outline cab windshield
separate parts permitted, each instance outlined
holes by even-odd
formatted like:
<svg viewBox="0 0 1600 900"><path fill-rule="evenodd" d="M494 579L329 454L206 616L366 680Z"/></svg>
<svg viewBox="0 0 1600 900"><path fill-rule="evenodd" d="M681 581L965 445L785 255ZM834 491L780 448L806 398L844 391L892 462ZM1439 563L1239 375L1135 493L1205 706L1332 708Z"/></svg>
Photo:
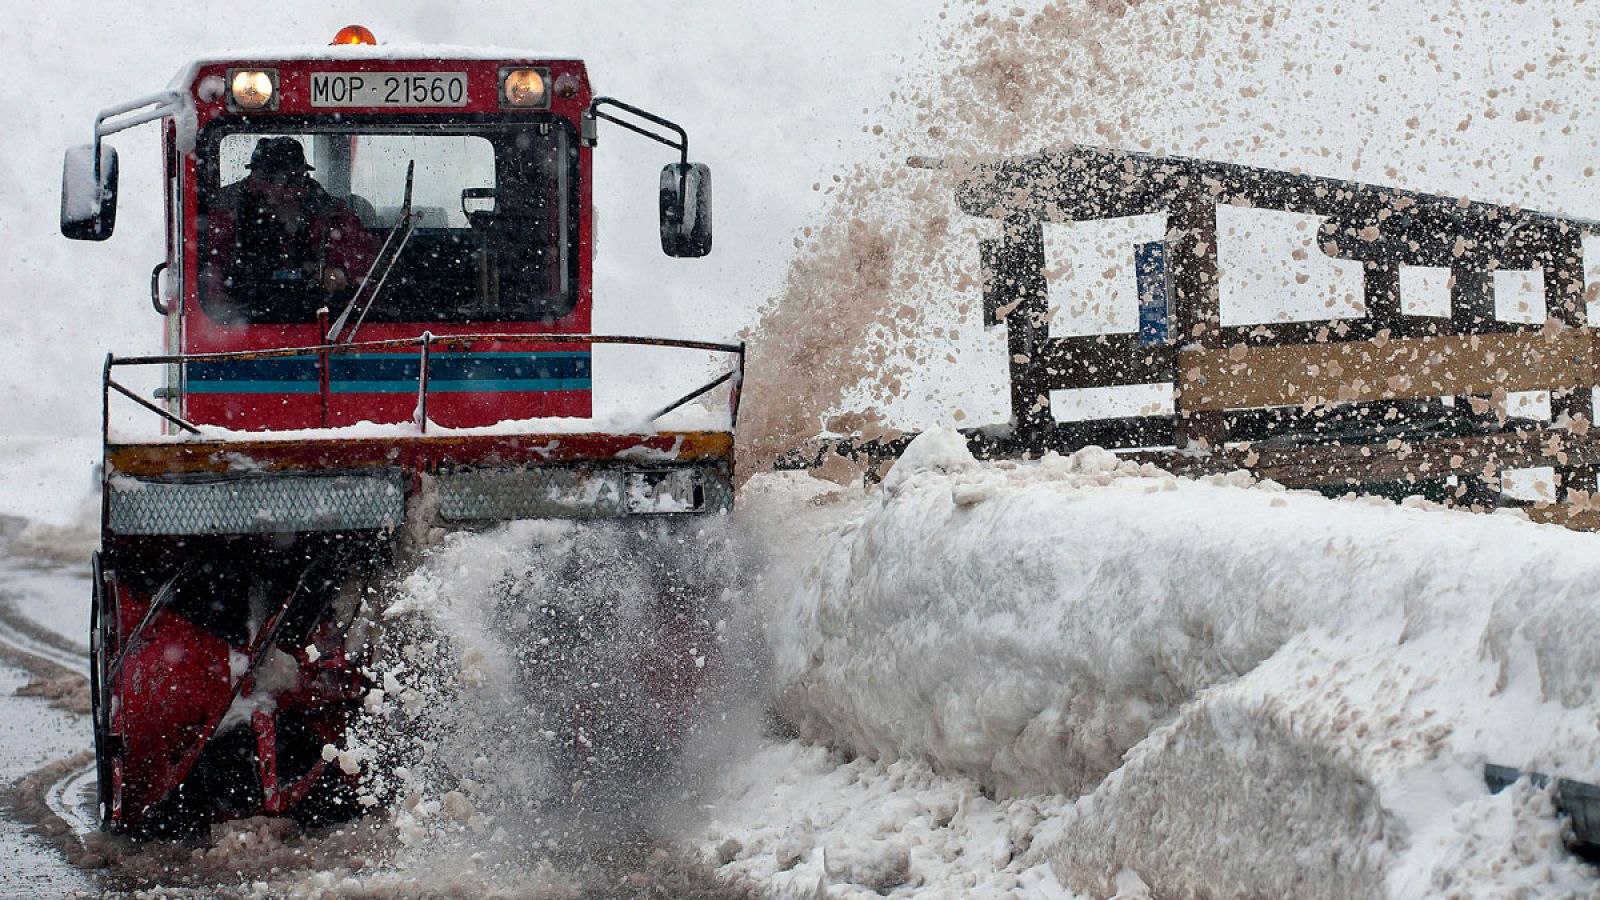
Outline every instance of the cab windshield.
<svg viewBox="0 0 1600 900"><path fill-rule="evenodd" d="M336 317L365 279L384 280L367 316L367 322L457 322L550 321L568 315L576 302L577 146L570 124L558 118L512 123L443 120L399 125L345 117L336 123L253 121L218 124L202 135L198 235L201 250L200 305L208 317L234 323L308 323L325 307ZM413 172L410 199L415 229L384 278L381 247L401 239L408 170Z"/></svg>

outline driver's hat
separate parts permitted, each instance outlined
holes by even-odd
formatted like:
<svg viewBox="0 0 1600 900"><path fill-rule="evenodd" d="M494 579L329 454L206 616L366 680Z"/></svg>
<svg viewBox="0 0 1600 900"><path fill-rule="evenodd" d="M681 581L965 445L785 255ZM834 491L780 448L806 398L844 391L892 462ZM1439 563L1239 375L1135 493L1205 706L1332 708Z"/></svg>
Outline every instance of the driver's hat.
<svg viewBox="0 0 1600 900"><path fill-rule="evenodd" d="M306 162L303 145L293 137L281 136L262 139L255 146L249 163L246 168L261 174L286 173L302 173L315 168Z"/></svg>

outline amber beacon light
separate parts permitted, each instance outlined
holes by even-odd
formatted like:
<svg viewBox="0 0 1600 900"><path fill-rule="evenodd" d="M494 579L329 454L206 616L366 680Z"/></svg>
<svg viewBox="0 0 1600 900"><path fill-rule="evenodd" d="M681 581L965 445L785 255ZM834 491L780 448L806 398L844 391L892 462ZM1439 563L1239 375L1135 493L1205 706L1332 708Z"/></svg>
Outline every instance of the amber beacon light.
<svg viewBox="0 0 1600 900"><path fill-rule="evenodd" d="M378 43L373 33L364 26L356 25L348 25L339 30L330 45L374 45Z"/></svg>

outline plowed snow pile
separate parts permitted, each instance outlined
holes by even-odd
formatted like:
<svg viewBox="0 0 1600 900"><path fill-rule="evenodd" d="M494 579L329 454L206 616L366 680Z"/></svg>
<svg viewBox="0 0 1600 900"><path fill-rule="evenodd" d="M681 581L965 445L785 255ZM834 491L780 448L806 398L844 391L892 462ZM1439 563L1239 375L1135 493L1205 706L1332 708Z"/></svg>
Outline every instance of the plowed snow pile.
<svg viewBox="0 0 1600 900"><path fill-rule="evenodd" d="M953 431L933 431L918 439L875 494L853 498L805 475L758 478L743 498L751 521L783 544L765 577L779 711L806 739L879 760L915 760L976 782L1000 798L1052 792L1079 799L1032 829L1063 885L1102 897L1139 879L1160 895L1364 896L1503 895L1525 887L1547 895L1590 894L1595 873L1566 854L1548 796L1525 787L1491 797L1481 775L1486 761L1600 781L1600 705L1592 675L1600 665L1600 539L1518 519L1325 498L1238 476L1185 481L1093 449L1031 463L976 464ZM736 870L751 852L726 852Z"/></svg>
<svg viewBox="0 0 1600 900"><path fill-rule="evenodd" d="M752 350L740 436L745 473L824 432L876 434L952 420L965 427L1007 421L1005 332L984 327L979 238L996 236L999 223L968 217L954 203L955 188L971 162L1081 144L1161 155L1180 155L1363 181L1593 218L1598 133L1587 126L1600 93L1588 38L1600 25L1600 7L1557 0L1441 0L1379 4L1306 3L1301 0L1042 0L1004 4L967 0L946 5L938 43L910 63L888 98L861 123L879 153L813 186L833 201L826 217L803 229L781 295L768 304L750 337ZM1109 227L1144 227L1125 221L1049 225L1052 333L1083 334L1134 330L1132 252ZM1259 270L1223 264L1222 308L1228 324L1362 314L1362 284L1343 282L1327 259L1302 271L1285 251ZM1282 217L1241 214L1222 228L1224 258L1274 246ZM1287 315L1285 305L1298 295L1314 314ZM945 169L911 168L910 157L944 160ZM1167 225L1160 219L1139 240L1159 239Z"/></svg>

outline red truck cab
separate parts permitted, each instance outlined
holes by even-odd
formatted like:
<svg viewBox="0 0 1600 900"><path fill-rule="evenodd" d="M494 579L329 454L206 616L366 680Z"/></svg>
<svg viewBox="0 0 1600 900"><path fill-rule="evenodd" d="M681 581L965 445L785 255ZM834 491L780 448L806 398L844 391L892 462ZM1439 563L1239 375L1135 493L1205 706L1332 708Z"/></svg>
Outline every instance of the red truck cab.
<svg viewBox="0 0 1600 900"><path fill-rule="evenodd" d="M681 151L682 159L662 173L663 249L675 256L700 256L710 250L709 173L687 162L687 135L671 122L593 94L581 60L430 50L427 56L368 44L370 33L347 28L337 43L305 53L200 60L182 71L168 92L101 113L95 137L163 117L169 228L165 286L153 300L166 319L166 349L170 355L236 354L169 366L165 396L169 413L190 423L246 431L275 431L413 420L422 363L411 346L318 356L310 347L490 334L498 339L435 348L427 368L428 418L437 425L460 428L547 417L588 417L591 410L590 344L551 342L549 336L590 332L592 304L592 161L597 119L608 119ZM63 231L70 237L107 238L115 219L92 202L73 198L73 172L95 162L104 200L115 201L115 159L86 147L70 152L63 198ZM263 143L293 141L306 164L298 199L277 205L257 199L263 191L282 190L252 166ZM286 243L299 245L269 260L252 233L285 230L280 218L306 218ZM305 355L238 358L240 352L305 347Z"/></svg>

